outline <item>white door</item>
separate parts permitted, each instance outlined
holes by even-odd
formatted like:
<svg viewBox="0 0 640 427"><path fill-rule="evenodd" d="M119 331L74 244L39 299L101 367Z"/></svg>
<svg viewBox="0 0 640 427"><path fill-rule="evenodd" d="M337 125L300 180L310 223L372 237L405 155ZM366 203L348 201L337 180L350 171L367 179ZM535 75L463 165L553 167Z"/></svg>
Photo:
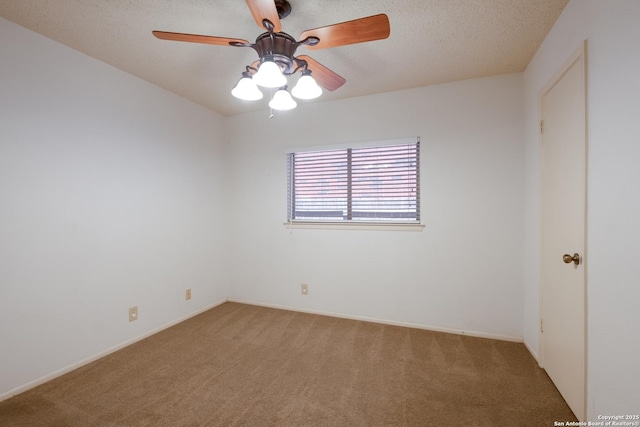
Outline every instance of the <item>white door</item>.
<svg viewBox="0 0 640 427"><path fill-rule="evenodd" d="M584 46L571 59L558 76L542 94L542 256L542 281L541 364L580 421L585 421L586 339L585 257L586 193L586 98Z"/></svg>

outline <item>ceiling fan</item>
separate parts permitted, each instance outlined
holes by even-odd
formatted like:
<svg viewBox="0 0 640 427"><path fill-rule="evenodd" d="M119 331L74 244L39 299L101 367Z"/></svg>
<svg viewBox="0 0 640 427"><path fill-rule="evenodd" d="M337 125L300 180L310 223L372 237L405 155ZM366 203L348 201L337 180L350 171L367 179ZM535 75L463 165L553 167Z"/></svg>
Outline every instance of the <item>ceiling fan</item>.
<svg viewBox="0 0 640 427"><path fill-rule="evenodd" d="M246 100L255 100L262 99L263 95L258 86L277 89L269 103L270 108L277 110L288 110L296 107L296 103L288 92L287 77L301 71L301 76L291 92L298 99L314 99L322 94L321 86L330 91L336 90L346 82L344 78L307 55L294 56L298 46L304 46L310 49L322 49L383 39L387 38L391 32L387 15L380 14L331 25L303 31L299 41L283 31L280 20L291 14L291 4L286 0L245 0L258 26L267 30L252 43L242 39L158 31L152 31L153 35L158 39L237 47L251 47L257 52L259 59L245 67L242 77L231 92L235 97Z"/></svg>

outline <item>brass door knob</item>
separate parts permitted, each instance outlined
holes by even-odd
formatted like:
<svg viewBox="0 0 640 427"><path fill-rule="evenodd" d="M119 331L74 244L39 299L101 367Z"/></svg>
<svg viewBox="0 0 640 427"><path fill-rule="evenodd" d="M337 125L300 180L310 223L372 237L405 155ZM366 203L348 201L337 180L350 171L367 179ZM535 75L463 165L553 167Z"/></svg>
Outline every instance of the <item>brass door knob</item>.
<svg viewBox="0 0 640 427"><path fill-rule="evenodd" d="M579 265L580 263L580 256L578 253L574 253L574 255L564 254L563 257L563 261L568 264L572 262L576 265Z"/></svg>

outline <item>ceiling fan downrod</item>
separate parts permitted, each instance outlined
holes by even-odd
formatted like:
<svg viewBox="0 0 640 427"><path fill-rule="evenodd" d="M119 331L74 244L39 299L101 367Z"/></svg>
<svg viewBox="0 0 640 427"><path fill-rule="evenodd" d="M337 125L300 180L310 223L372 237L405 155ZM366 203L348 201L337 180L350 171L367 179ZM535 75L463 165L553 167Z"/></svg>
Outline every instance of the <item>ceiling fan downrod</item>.
<svg viewBox="0 0 640 427"><path fill-rule="evenodd" d="M286 0L275 0L275 4L278 15L280 19L284 19L285 18L290 14L292 9L290 3Z"/></svg>

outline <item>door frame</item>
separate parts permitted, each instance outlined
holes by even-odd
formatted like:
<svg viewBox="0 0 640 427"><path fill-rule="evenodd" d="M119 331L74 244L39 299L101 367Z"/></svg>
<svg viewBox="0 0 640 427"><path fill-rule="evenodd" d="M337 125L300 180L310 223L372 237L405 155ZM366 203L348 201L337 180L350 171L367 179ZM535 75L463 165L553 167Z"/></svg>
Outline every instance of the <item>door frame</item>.
<svg viewBox="0 0 640 427"><path fill-rule="evenodd" d="M542 243L543 231L543 175L544 171L542 119L543 115L543 98L562 78L575 62L582 58L584 70L585 118L585 178L584 237L584 252L581 256L582 260L588 259L588 209L588 160L589 156L588 109L588 79L587 56L587 40L584 40L572 54L552 76L538 94L538 122L540 126L538 130L539 140L538 146L539 164L539 232L538 240L539 248L539 313L538 342L539 352L538 363L540 367L544 369L544 356L543 317L544 290L543 281L543 247ZM588 363L589 359L588 346L588 263L583 263L584 273L584 355L584 367L583 414L576 414L580 421L586 421L587 417Z"/></svg>

